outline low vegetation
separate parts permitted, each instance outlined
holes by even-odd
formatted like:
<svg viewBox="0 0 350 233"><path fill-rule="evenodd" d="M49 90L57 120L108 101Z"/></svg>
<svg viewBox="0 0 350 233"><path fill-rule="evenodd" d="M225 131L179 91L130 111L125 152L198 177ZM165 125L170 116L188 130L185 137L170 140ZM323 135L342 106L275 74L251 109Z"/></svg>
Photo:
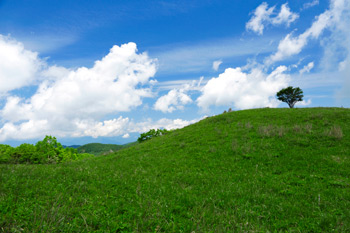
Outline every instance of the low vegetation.
<svg viewBox="0 0 350 233"><path fill-rule="evenodd" d="M38 142L34 145L24 143L19 146L14 148L8 145L4 145L0 144L0 163L21 164L48 164L65 162L69 161L78 160L89 157L92 157L93 155L86 153L79 153L76 149L68 147L64 148L57 140L55 137L50 136L46 136L43 140Z"/></svg>
<svg viewBox="0 0 350 233"><path fill-rule="evenodd" d="M50 165L0 164L0 231L5 232L287 232L350 232L350 110L341 108L308 108L306 109L260 109L231 112L208 118L179 130L172 131L161 137L156 137L109 155L90 158L78 161Z"/></svg>

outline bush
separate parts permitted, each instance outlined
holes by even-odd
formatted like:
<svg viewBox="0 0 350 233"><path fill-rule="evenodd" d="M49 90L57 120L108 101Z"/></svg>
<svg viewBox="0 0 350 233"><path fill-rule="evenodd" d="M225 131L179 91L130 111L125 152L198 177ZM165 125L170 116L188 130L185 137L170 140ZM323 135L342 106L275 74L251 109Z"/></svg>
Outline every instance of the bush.
<svg viewBox="0 0 350 233"><path fill-rule="evenodd" d="M9 163L11 160L11 155L13 154L14 148L12 148L12 147L8 145L4 145L0 144L0 163Z"/></svg>
<svg viewBox="0 0 350 233"><path fill-rule="evenodd" d="M157 137L165 134L169 132L165 129L160 129L154 130L156 129L152 129L145 133L142 133L138 139L138 143L139 141L140 143L150 139L154 137Z"/></svg>

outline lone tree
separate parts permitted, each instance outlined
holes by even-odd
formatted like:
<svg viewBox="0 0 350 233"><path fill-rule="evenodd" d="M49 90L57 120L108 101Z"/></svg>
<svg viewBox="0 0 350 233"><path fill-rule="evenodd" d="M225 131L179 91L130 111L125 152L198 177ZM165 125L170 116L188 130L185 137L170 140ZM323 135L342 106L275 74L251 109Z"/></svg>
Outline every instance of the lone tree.
<svg viewBox="0 0 350 233"><path fill-rule="evenodd" d="M277 93L278 100L285 102L288 104L290 108L293 108L296 102L304 100L303 99L303 91L298 87L294 88L291 86L288 87L283 89L282 89L278 92Z"/></svg>

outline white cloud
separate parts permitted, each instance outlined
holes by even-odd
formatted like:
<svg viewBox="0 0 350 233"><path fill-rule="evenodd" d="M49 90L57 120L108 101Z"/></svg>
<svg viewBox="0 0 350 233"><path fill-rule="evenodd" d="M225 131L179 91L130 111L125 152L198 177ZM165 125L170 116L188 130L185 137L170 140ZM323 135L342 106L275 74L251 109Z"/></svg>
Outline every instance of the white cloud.
<svg viewBox="0 0 350 233"><path fill-rule="evenodd" d="M264 107L275 107L279 104L275 97L276 93L283 87L287 86L289 80L289 76L283 73L288 69L284 66L280 66L274 70L271 74L266 74L259 68L252 69L251 73L246 73L242 72L241 68L227 68L224 73L220 74L217 78L210 79L200 92L202 92L201 96L197 99L198 106L205 110L208 110L209 106L214 105L218 106L223 105L232 105L236 108L241 109Z"/></svg>
<svg viewBox="0 0 350 233"><path fill-rule="evenodd" d="M303 4L303 9L307 9L317 5L319 4L319 0L313 0L312 2L308 2Z"/></svg>
<svg viewBox="0 0 350 233"><path fill-rule="evenodd" d="M126 138L125 139L130 137L129 133L127 133L123 135L122 138Z"/></svg>
<svg viewBox="0 0 350 233"><path fill-rule="evenodd" d="M309 39L318 39L319 37L325 29L340 23L340 16L345 8L343 0L333 0L331 3L330 9L319 15L309 28L303 33L296 37L293 37L292 34L288 34L284 39L280 41L277 52L269 57L266 61L267 64L270 64L274 62L284 60L284 59L293 55L299 54L302 50L307 44Z"/></svg>
<svg viewBox="0 0 350 233"><path fill-rule="evenodd" d="M182 110L184 105L188 104L192 102L192 100L188 95L184 93L184 90L180 90L174 89L170 91L165 95L159 98L156 102L153 109L161 111L165 113L168 112L170 113L177 109Z"/></svg>
<svg viewBox="0 0 350 233"><path fill-rule="evenodd" d="M246 29L254 32L262 36L265 25L270 24L277 25L286 24L287 27L289 27L290 23L294 22L299 16L298 14L291 12L287 2L281 6L281 7L280 11L277 16L273 17L270 16L274 14L275 6L268 8L268 3L264 2L256 8L252 17L246 24Z"/></svg>
<svg viewBox="0 0 350 233"><path fill-rule="evenodd" d="M311 99L309 99L306 101L304 100L296 103L295 106L307 106L311 104L312 103Z"/></svg>
<svg viewBox="0 0 350 233"><path fill-rule="evenodd" d="M20 43L13 39L8 36L7 37L0 34L0 96L10 91L32 84L36 81L38 77L38 73L44 64L44 62L39 59L37 53L30 51L25 49L22 43Z"/></svg>
<svg viewBox="0 0 350 233"><path fill-rule="evenodd" d="M189 104L193 102L191 98L187 93L190 91L195 90L199 90L203 78L202 78L198 81L192 81L192 83L188 84L184 84L179 88L175 88L171 90L165 95L161 96L156 102L154 105L154 109L157 110L161 111L165 113L167 112L171 113L175 110L182 110L184 107L184 105Z"/></svg>
<svg viewBox="0 0 350 233"><path fill-rule="evenodd" d="M247 30L251 30L261 35L263 34L264 26L264 21L270 21L270 16L273 12L275 7L268 8L268 4L265 2L264 2L255 9L253 17L247 22L246 27Z"/></svg>
<svg viewBox="0 0 350 233"><path fill-rule="evenodd" d="M136 132L141 133L149 131L151 129L166 128L164 129L170 130L175 129L182 128L191 124L193 124L205 118L205 116L198 119L191 120L175 119L171 119L163 118L157 121L152 121L150 118L148 121L136 123L131 123L129 126L129 131L132 132Z"/></svg>
<svg viewBox="0 0 350 233"><path fill-rule="evenodd" d="M212 65L213 70L218 71L219 67L222 63L222 60L218 60L213 62L213 67Z"/></svg>
<svg viewBox="0 0 350 233"><path fill-rule="evenodd" d="M137 53L136 43L130 43L119 46L113 46L108 55L96 62L92 68L83 67L73 70L69 70L62 67L50 67L41 74L48 78L40 84L36 93L28 99L24 99L14 96L8 96L6 103L0 114L4 124L0 130L1 140L23 138L30 138L47 133L57 135L76 136L77 134L96 135L108 135L118 130L117 123L122 123L120 119L102 122L96 125L92 123L109 114L128 111L142 103L142 98L149 97L153 95L149 87L150 78L154 76L156 69L155 60L150 59L146 53ZM82 131L84 124L92 128L86 128Z"/></svg>
<svg viewBox="0 0 350 233"><path fill-rule="evenodd" d="M302 68L299 72L301 74L305 73L309 73L314 66L314 62L311 62L309 63Z"/></svg>
<svg viewBox="0 0 350 233"><path fill-rule="evenodd" d="M299 16L299 15L290 11L290 8L289 8L287 3L286 3L281 6L281 9L277 17L271 19L272 24L279 25L283 23L285 23L289 28L290 23L294 22Z"/></svg>

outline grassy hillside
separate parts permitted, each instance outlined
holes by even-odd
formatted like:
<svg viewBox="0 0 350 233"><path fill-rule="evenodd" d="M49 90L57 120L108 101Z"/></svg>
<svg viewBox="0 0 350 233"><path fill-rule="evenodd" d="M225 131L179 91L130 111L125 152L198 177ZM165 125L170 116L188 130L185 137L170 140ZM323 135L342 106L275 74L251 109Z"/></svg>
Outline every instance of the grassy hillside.
<svg viewBox="0 0 350 233"><path fill-rule="evenodd" d="M232 112L205 119L198 123L122 150L110 155L87 159L82 161L53 165L0 165L0 231L9 232L53 232L57 231L68 232L114 231L121 232L192 232L292 231L301 232L350 232L350 110L341 108L311 108L309 109L260 109Z"/></svg>

